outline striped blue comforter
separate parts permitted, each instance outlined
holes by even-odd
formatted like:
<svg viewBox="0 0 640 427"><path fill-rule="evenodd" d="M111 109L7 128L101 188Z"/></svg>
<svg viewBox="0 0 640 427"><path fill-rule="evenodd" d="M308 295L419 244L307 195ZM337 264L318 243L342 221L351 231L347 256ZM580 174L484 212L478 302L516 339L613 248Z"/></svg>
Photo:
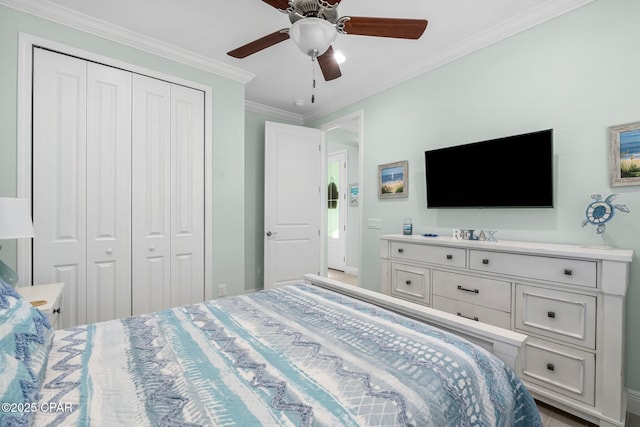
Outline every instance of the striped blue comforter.
<svg viewBox="0 0 640 427"><path fill-rule="evenodd" d="M542 426L537 407L522 383L502 362L485 351L457 337L374 306L310 285L298 285L237 297L226 298L137 317L57 331L51 351L40 402L48 404L36 412L35 425L152 426L366 426Z"/></svg>

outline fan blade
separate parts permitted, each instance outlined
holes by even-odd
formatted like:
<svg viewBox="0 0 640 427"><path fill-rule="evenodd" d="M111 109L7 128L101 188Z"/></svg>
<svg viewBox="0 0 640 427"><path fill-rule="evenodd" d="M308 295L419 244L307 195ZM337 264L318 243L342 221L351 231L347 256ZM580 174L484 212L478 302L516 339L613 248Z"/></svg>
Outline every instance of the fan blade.
<svg viewBox="0 0 640 427"><path fill-rule="evenodd" d="M285 10L288 8L289 4L288 5L288 0L261 0L264 2L277 9L281 10Z"/></svg>
<svg viewBox="0 0 640 427"><path fill-rule="evenodd" d="M385 18L363 17L343 17L344 21L344 33L349 34L371 36L410 39L419 39L427 27L428 21L420 19L407 19Z"/></svg>
<svg viewBox="0 0 640 427"><path fill-rule="evenodd" d="M226 53L229 55L236 58L243 58L286 40L289 38L288 29L282 29L244 45Z"/></svg>
<svg viewBox="0 0 640 427"><path fill-rule="evenodd" d="M342 75L338 64L335 58L334 53L332 46L330 46L326 52L318 57L317 58L318 62L323 74L325 81L329 81L338 78Z"/></svg>
<svg viewBox="0 0 640 427"><path fill-rule="evenodd" d="M340 0L326 0L327 3L333 6L334 5L336 5L342 1Z"/></svg>

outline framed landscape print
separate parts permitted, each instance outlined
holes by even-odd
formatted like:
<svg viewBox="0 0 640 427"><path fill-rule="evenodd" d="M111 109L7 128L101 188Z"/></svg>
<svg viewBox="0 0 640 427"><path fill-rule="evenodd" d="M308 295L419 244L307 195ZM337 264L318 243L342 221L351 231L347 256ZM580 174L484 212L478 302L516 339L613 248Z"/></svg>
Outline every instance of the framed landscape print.
<svg viewBox="0 0 640 427"><path fill-rule="evenodd" d="M408 161L402 161L393 163L378 165L378 198L404 198L408 197Z"/></svg>
<svg viewBox="0 0 640 427"><path fill-rule="evenodd" d="M619 186L640 185L640 122L634 122L610 127L610 153L609 157L610 175L610 186Z"/></svg>

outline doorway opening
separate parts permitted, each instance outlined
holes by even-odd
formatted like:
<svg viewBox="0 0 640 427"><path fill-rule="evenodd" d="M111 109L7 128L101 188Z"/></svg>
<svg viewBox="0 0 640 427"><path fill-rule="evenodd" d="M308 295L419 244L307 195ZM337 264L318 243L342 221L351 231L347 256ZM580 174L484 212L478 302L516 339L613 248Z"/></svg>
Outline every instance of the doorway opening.
<svg viewBox="0 0 640 427"><path fill-rule="evenodd" d="M326 250L324 254L326 262L328 278L355 285L359 285L359 271L361 251L361 237L362 209L360 195L362 191L361 169L362 155L362 112L359 111L335 120L322 126L321 130L325 130L325 140L327 157L326 164L327 203L325 207L326 211L326 231L324 235ZM332 183L337 191L337 197L330 200Z"/></svg>

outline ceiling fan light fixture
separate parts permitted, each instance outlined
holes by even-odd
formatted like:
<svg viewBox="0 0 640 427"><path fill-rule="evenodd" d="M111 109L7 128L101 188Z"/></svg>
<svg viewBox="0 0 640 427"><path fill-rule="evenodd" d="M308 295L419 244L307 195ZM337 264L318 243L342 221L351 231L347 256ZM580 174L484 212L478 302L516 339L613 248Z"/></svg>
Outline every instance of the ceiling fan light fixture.
<svg viewBox="0 0 640 427"><path fill-rule="evenodd" d="M320 56L326 51L337 37L337 32L333 24L321 18L309 17L294 22L289 30L289 36L300 50L305 54L314 57Z"/></svg>

